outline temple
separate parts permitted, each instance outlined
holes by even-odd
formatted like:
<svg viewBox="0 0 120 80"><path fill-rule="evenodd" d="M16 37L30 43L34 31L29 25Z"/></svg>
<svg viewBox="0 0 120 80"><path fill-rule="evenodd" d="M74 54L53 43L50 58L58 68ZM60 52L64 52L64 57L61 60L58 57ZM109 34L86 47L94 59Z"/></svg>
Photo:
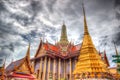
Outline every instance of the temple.
<svg viewBox="0 0 120 80"><path fill-rule="evenodd" d="M78 62L77 62L73 73L74 75L74 79L77 80L83 79L85 80L89 80L87 79L91 80L95 79L100 80L112 79L112 76L109 72L108 67L107 69L107 64L104 64L109 62L106 62L106 59L105 62L101 59L101 57L95 47L93 43L90 35L88 30L86 18L85 14L84 5L83 3L82 7L83 6L84 22L84 35L82 44L80 50L80 54L78 58Z"/></svg>
<svg viewBox="0 0 120 80"><path fill-rule="evenodd" d="M88 30L87 22L85 13L84 4L83 6L84 24L84 35L82 43L78 44L73 44L75 43L68 40L67 32L67 28L64 22L61 27L61 31L60 40L56 42L53 44L49 43L48 40L45 41L41 39L37 50L33 58L30 59L30 43L28 49L25 56L21 59L12 62L5 68L5 64L1 67L0 68L0 80L42 80L119 80L120 78L118 78L118 72L116 67L114 68L109 68L110 65L107 56L105 49L103 53L99 52L101 51L98 52L94 45L91 37ZM116 48L116 54L118 57L118 52ZM117 67L119 67L119 64L117 64ZM117 75L117 79L116 77Z"/></svg>
<svg viewBox="0 0 120 80"><path fill-rule="evenodd" d="M38 49L36 53L34 59L33 57L32 62L34 62L34 67L37 78L41 80L47 80L49 79L49 75L53 74L52 75L53 80L59 79L57 80L64 79L73 80L72 72L73 72L75 65L77 61L77 56L78 58L80 48L80 44L76 45L75 45L71 42L69 42L67 36L67 31L66 26L67 25L63 24L61 30L61 32L60 41L56 42L54 45L48 42L49 41L43 42L43 40L40 40L40 44Z"/></svg>
<svg viewBox="0 0 120 80"><path fill-rule="evenodd" d="M28 50L25 57L19 60L13 62L7 66L6 71L7 76L7 80L20 80L18 79L25 80L35 80L35 76L32 74L34 73L33 70L34 70L32 65L30 61L30 46L29 44Z"/></svg>
<svg viewBox="0 0 120 80"><path fill-rule="evenodd" d="M44 43L42 39L41 38L39 46L34 58L30 60L34 63L34 71L36 75L38 80L49 80L51 74L51 78L54 80L59 79L57 80L65 79L70 80L74 80L74 75L72 74L74 70L76 63L78 59L78 56L82 54L80 52L81 44L75 45L71 42L69 42L67 36L67 31L66 26L67 25L63 24L61 30L61 32L60 41L56 42L55 45L51 44L47 41L45 42ZM106 53L104 50L104 54L103 56L99 56L99 53L97 57L101 58L101 62L105 63L106 67L106 70L109 65L108 59L107 58ZM86 34L87 33L88 35L88 32L84 33Z"/></svg>

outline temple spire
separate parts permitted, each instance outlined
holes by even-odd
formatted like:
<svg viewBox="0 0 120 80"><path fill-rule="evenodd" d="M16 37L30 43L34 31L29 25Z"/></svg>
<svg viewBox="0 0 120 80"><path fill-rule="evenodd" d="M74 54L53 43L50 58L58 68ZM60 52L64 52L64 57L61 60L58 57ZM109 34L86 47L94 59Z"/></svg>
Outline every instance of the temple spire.
<svg viewBox="0 0 120 80"><path fill-rule="evenodd" d="M60 43L64 43L62 44L66 43L64 44L68 43L67 32L66 26L64 20L63 23L61 31L61 34Z"/></svg>
<svg viewBox="0 0 120 80"><path fill-rule="evenodd" d="M115 41L114 44L115 49L116 53L117 57L118 56L118 52L117 48L115 44Z"/></svg>
<svg viewBox="0 0 120 80"><path fill-rule="evenodd" d="M26 59L27 57L30 61L30 42L28 48L26 55Z"/></svg>
<svg viewBox="0 0 120 80"><path fill-rule="evenodd" d="M84 7L84 3L82 3L82 6L84 18L84 34L89 34L87 24L86 16Z"/></svg>
<svg viewBox="0 0 120 80"><path fill-rule="evenodd" d="M108 68L110 65L106 54L106 50L104 50L104 60L107 65Z"/></svg>
<svg viewBox="0 0 120 80"><path fill-rule="evenodd" d="M91 37L88 31L86 19L84 6L82 3L84 18L84 35L82 43L80 50L80 54L78 58L78 62L76 64L73 74L74 74L74 78L75 80L80 79L78 80L83 79L85 78L86 80L91 79L89 80L96 79L100 76L104 77L106 76L102 74L106 74L108 75L110 74L106 72L109 72L107 68L107 66L101 58L101 56L99 56L99 54L94 45ZM89 77L85 77L88 76L88 72L89 73Z"/></svg>
<svg viewBox="0 0 120 80"><path fill-rule="evenodd" d="M30 70L30 73L33 73L33 67L30 62L30 43L29 43L27 51L25 58L25 60L26 58L28 62L27 63Z"/></svg>

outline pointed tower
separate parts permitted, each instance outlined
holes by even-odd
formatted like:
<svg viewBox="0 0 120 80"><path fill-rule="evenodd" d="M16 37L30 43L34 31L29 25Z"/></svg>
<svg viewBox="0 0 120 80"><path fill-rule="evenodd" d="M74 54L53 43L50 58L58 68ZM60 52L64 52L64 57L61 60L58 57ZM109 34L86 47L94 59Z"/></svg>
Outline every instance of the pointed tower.
<svg viewBox="0 0 120 80"><path fill-rule="evenodd" d="M33 67L30 61L30 42L29 44L26 55L24 58L25 58L30 72L32 74L34 69L33 68Z"/></svg>
<svg viewBox="0 0 120 80"><path fill-rule="evenodd" d="M107 65L108 68L110 66L109 63L106 53L105 49L104 52L104 60Z"/></svg>
<svg viewBox="0 0 120 80"><path fill-rule="evenodd" d="M74 78L75 80L82 79L86 80L90 79L88 80L99 79L105 80L108 78L106 77L111 78L109 77L108 76L109 72L108 71L107 66L103 61L99 55L99 54L94 45L92 41L91 36L90 36L88 31L86 18L85 13L84 6L82 3L83 8L84 20L84 35L82 45L80 51L80 56L78 58L78 62L76 64L73 74L74 74Z"/></svg>
<svg viewBox="0 0 120 80"><path fill-rule="evenodd" d="M40 51L43 46L43 42L42 38L40 38L40 42L39 46L35 55L35 57L39 57L37 56L41 55Z"/></svg>
<svg viewBox="0 0 120 80"><path fill-rule="evenodd" d="M29 61L30 59L30 42L28 48L26 55L26 57Z"/></svg>
<svg viewBox="0 0 120 80"><path fill-rule="evenodd" d="M65 23L63 23L61 33L61 37L59 43L65 45L69 43L67 36L67 31Z"/></svg>

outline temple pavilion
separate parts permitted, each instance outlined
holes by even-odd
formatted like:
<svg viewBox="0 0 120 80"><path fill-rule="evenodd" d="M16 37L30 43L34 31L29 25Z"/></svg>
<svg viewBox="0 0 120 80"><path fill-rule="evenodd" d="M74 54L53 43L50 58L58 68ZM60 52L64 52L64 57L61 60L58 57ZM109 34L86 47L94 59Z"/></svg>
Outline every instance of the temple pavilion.
<svg viewBox="0 0 120 80"><path fill-rule="evenodd" d="M72 72L73 72L75 65L76 64L79 53L80 47L82 45L78 44L76 45L73 43L68 41L67 32L66 26L64 23L62 26L61 36L59 41L54 44L49 43L48 41L44 42L43 40L40 40L40 44L34 58L31 60L34 64L34 72L35 72L38 79L43 80L49 80L49 76L52 75L53 80L54 80L58 79L56 80L64 79L73 80Z"/></svg>

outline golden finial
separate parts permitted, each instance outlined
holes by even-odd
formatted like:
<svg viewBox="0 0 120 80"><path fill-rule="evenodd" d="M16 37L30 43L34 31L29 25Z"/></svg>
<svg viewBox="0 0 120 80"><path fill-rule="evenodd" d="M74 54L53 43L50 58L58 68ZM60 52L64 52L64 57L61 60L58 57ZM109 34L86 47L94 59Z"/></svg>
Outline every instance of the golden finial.
<svg viewBox="0 0 120 80"><path fill-rule="evenodd" d="M83 12L84 18L84 34L89 34L87 24L85 11L84 7L84 3L82 3Z"/></svg>
<svg viewBox="0 0 120 80"><path fill-rule="evenodd" d="M116 53L116 55L118 55L118 51L116 46L115 43L116 42L113 42L114 44L115 49Z"/></svg>
<svg viewBox="0 0 120 80"><path fill-rule="evenodd" d="M26 58L30 59L30 44L29 42L28 49L26 54Z"/></svg>

